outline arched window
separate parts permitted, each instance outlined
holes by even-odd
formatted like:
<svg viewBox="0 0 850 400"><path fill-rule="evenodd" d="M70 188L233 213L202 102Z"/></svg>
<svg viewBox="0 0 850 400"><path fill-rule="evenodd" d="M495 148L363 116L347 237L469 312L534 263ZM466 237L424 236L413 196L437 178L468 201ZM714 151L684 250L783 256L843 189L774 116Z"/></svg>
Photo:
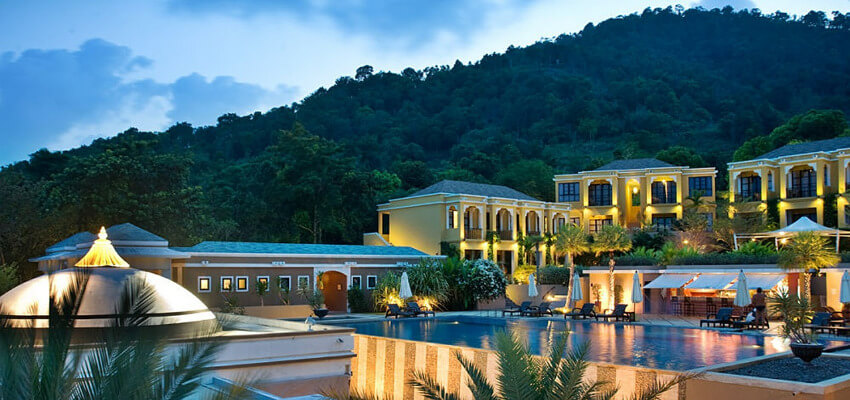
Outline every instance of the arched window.
<svg viewBox="0 0 850 400"><path fill-rule="evenodd" d="M827 165L824 165L824 185L826 186L830 186L830 181L831 183L829 169Z"/></svg>
<svg viewBox="0 0 850 400"><path fill-rule="evenodd" d="M450 206L447 210L447 228L450 229L454 229L458 227L457 221L457 217L458 213L457 208L454 206Z"/></svg>
<svg viewBox="0 0 850 400"><path fill-rule="evenodd" d="M768 172L767 177L767 181L768 191L774 191L774 182L772 172Z"/></svg>

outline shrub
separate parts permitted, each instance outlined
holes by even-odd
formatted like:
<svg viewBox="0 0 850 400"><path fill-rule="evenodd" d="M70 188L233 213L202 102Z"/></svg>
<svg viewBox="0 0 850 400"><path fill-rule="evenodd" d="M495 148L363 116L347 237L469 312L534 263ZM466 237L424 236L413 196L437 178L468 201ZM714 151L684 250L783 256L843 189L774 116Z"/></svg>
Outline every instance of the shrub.
<svg viewBox="0 0 850 400"><path fill-rule="evenodd" d="M758 255L737 253L735 252L730 252L726 253L711 253L681 256L677 257L673 260L671 265L711 265L754 264L776 264L778 261L778 254Z"/></svg>
<svg viewBox="0 0 850 400"><path fill-rule="evenodd" d="M754 241L749 241L740 245L733 253L753 255L760 256L773 255L777 254L777 252L774 245L770 245Z"/></svg>
<svg viewBox="0 0 850 400"><path fill-rule="evenodd" d="M512 282L519 284L528 284L529 275L533 274L536 270L536 266L528 264L522 264L517 266L517 267L512 274Z"/></svg>
<svg viewBox="0 0 850 400"><path fill-rule="evenodd" d="M627 266L636 266L655 265L659 264L661 257L661 252L650 248L642 247L637 247L631 252L623 256L615 257L616 265Z"/></svg>
<svg viewBox="0 0 850 400"><path fill-rule="evenodd" d="M447 297L444 307L450 310L466 310L470 308L475 304L474 300L466 288L469 279L470 267L470 263L458 258L445 258L440 265L444 276L449 284L448 286Z"/></svg>
<svg viewBox="0 0 850 400"><path fill-rule="evenodd" d="M427 300L433 306L444 303L447 298L449 285L443 273L441 266L441 261L431 259L425 260L423 259L416 265L407 268L406 270L411 288L415 297Z"/></svg>
<svg viewBox="0 0 850 400"><path fill-rule="evenodd" d="M373 302L376 310L381 311L385 310L388 304L394 304L403 305L403 300L399 298L400 274L394 271L390 271L380 277L375 288L372 291Z"/></svg>
<svg viewBox="0 0 850 400"><path fill-rule="evenodd" d="M697 249L689 246L678 247L674 242L666 242L659 252L660 256L659 263L662 265L672 265L677 258L684 257L696 256L700 254Z"/></svg>
<svg viewBox="0 0 850 400"><path fill-rule="evenodd" d="M370 312L372 308L367 300L365 291L362 288L353 286L348 289L347 296L349 307L351 312L360 313Z"/></svg>
<svg viewBox="0 0 850 400"><path fill-rule="evenodd" d="M507 281L504 274L499 266L491 260L481 259L472 262L467 289L471 294L475 301L488 300L504 295Z"/></svg>
<svg viewBox="0 0 850 400"><path fill-rule="evenodd" d="M557 266L548 266L540 269L539 283L542 284L568 285L570 279L569 268Z"/></svg>

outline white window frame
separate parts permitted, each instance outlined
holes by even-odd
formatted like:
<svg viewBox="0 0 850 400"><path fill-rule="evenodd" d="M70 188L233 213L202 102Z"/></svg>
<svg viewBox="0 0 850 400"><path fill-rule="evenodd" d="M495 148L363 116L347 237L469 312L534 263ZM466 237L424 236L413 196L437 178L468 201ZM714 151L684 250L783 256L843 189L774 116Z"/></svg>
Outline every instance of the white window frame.
<svg viewBox="0 0 850 400"><path fill-rule="evenodd" d="M351 276L350 287L355 287L354 285L354 280L356 277L359 281L358 285L355 288L362 289L363 286L362 275L353 275Z"/></svg>
<svg viewBox="0 0 850 400"><path fill-rule="evenodd" d="M271 290L271 285L270 278L269 276L261 275L262 276L257 276L256 280L258 283L261 279L265 278L267 283L268 288L267 289Z"/></svg>
<svg viewBox="0 0 850 400"><path fill-rule="evenodd" d="M230 292L234 290L234 287L235 281L233 276L221 276L220 279L220 291L223 292ZM230 281L230 289L226 290L223 283L225 279L229 279Z"/></svg>
<svg viewBox="0 0 850 400"><path fill-rule="evenodd" d="M308 275L298 275L296 285L298 290L299 289L303 289L300 283L302 278L306 279L306 284L303 288L305 289L309 289L310 287L310 276Z"/></svg>
<svg viewBox="0 0 850 400"><path fill-rule="evenodd" d="M366 289L368 290L372 290L376 288L377 286L378 279L377 275L367 275L366 280ZM370 278L374 278L375 282L375 284L374 285L370 287L369 282Z"/></svg>
<svg viewBox="0 0 850 400"><path fill-rule="evenodd" d="M248 292L250 289L250 283L248 278L250 278L247 276L236 276L235 281L235 292L242 292L240 293ZM241 290L239 289L239 285L238 283L240 279L244 279L245 281L245 289Z"/></svg>
<svg viewBox="0 0 850 400"><path fill-rule="evenodd" d="M288 285L286 290L291 291L291 275L279 275L278 277L279 281L283 279L281 278L287 278ZM278 284L278 289L283 290L283 288L279 286L279 282Z"/></svg>
<svg viewBox="0 0 850 400"><path fill-rule="evenodd" d="M212 281L211 280L211 276L199 276L198 279L198 285L197 289L198 293L207 293L211 292L211 285ZM206 290L202 289L201 288L201 283L205 278L207 281L207 286L208 286Z"/></svg>

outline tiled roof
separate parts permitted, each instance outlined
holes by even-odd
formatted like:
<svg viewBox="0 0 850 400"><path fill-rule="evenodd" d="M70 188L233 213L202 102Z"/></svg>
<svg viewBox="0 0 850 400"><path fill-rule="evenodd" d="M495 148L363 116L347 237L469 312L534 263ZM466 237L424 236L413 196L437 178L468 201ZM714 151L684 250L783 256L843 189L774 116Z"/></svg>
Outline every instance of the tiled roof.
<svg viewBox="0 0 850 400"><path fill-rule="evenodd" d="M827 151L832 151L846 148L850 148L850 137L838 137L838 138L786 145L759 156L755 159L767 159L802 154Z"/></svg>
<svg viewBox="0 0 850 400"><path fill-rule="evenodd" d="M668 163L654 158L640 158L642 159L637 159L615 160L593 170L595 171L614 170L627 170L636 169L657 168L674 167L674 165Z"/></svg>
<svg viewBox="0 0 850 400"><path fill-rule="evenodd" d="M112 241L167 241L167 239L161 237L136 226L130 223L125 223L112 226L107 229L108 238Z"/></svg>
<svg viewBox="0 0 850 400"><path fill-rule="evenodd" d="M326 255L393 256L424 257L430 256L411 247L393 246L340 245L318 244L273 243L205 241L190 247L174 247L173 250L192 253L239 253L262 254L293 254L316 255Z"/></svg>
<svg viewBox="0 0 850 400"><path fill-rule="evenodd" d="M166 247L131 247L115 246L115 250L120 256L130 258L135 257L158 258L178 259L189 258L191 255ZM28 261L35 262L53 260L57 260L73 258L81 258L90 250L86 248L69 251L48 253L47 255L31 259Z"/></svg>
<svg viewBox="0 0 850 400"><path fill-rule="evenodd" d="M505 186L450 180L443 180L410 195L415 196L440 193L462 194L480 196L523 200L540 201L528 195L511 188Z"/></svg>
<svg viewBox="0 0 850 400"><path fill-rule="evenodd" d="M45 251L49 253L54 252L61 250L65 248L75 248L76 245L82 243L91 242L97 238L96 235L89 232L79 232L47 248Z"/></svg>

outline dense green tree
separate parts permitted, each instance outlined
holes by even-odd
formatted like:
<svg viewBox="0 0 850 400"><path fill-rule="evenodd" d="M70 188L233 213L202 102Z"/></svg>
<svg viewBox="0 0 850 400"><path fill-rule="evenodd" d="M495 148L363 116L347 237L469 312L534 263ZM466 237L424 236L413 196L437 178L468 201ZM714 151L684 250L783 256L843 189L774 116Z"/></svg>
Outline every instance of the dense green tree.
<svg viewBox="0 0 850 400"><path fill-rule="evenodd" d="M654 158L679 166L702 167L708 166L704 159L691 148L683 146L673 146L669 148L658 152Z"/></svg>

